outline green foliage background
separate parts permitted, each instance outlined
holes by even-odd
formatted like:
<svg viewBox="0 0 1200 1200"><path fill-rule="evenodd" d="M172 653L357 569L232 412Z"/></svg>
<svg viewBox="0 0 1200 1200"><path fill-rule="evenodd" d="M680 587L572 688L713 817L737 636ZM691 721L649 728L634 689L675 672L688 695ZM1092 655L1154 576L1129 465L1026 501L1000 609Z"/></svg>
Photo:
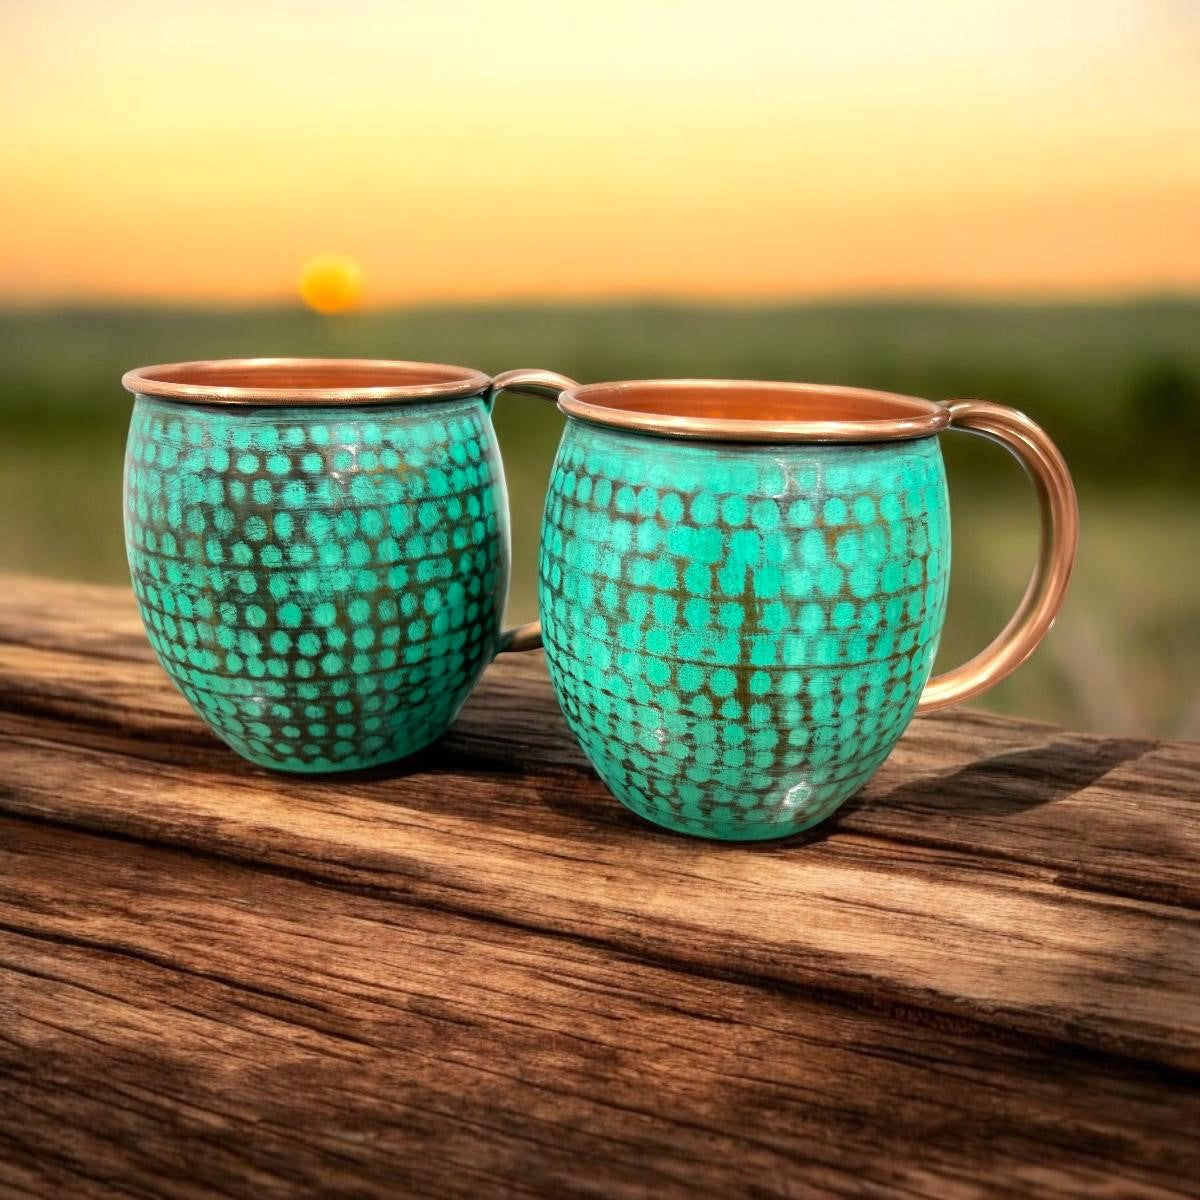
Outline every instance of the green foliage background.
<svg viewBox="0 0 1200 1200"><path fill-rule="evenodd" d="M982 704L1099 731L1200 736L1200 510L1195 463L1200 446L1200 299L1166 298L1119 303L993 304L906 301L735 307L631 304L426 308L326 318L295 310L65 309L0 313L0 569L117 582L125 579L120 517L121 456L130 402L117 381L128 366L190 358L294 354L410 358L459 363L494 371L513 366L550 366L581 380L702 375L811 380L884 388L941 399L971 395L1013 404L1032 414L1057 439L1078 481L1084 520L1080 564L1067 608L1045 647L1019 674L985 698ZM1016 467L993 447L953 435L944 439L954 499L954 581L941 667L970 654L1000 627L1021 593L1034 553L1036 520L1032 497ZM497 415L512 496L514 540L513 619L532 616L536 531L541 495L560 429L559 416L536 400L503 399Z"/></svg>

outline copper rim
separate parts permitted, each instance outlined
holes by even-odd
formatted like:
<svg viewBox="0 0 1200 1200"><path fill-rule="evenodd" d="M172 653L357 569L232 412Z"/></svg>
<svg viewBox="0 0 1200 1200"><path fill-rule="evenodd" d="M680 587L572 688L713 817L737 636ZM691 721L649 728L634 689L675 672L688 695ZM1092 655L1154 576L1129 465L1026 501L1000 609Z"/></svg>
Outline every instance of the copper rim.
<svg viewBox="0 0 1200 1200"><path fill-rule="evenodd" d="M718 379L681 379L677 380L638 380L576 386L562 393L558 402L563 412L586 422L669 437L744 442L867 442L912 439L936 434L950 423L946 407L925 399L866 389L816 384Z"/></svg>
<svg viewBox="0 0 1200 1200"><path fill-rule="evenodd" d="M329 406L398 403L472 396L487 390L491 378L478 370L452 365L393 360L280 357L194 361L141 367L125 373L121 384L132 394L179 402L237 405Z"/></svg>

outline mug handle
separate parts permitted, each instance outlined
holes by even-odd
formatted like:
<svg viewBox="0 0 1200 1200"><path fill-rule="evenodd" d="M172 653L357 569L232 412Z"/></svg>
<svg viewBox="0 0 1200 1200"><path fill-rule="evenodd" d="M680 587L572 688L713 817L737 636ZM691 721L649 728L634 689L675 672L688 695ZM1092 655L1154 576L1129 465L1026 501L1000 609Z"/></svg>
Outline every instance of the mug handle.
<svg viewBox="0 0 1200 1200"><path fill-rule="evenodd" d="M497 396L502 392L531 396L555 402L562 391L576 386L575 381L563 375L551 371L538 369L514 369L502 373L494 377L487 393L485 401L490 412ZM540 621L533 621L501 632L498 653L522 651L541 648L542 644Z"/></svg>
<svg viewBox="0 0 1200 1200"><path fill-rule="evenodd" d="M1046 433L1025 414L1006 406L975 400L949 402L950 428L978 434L1003 446L1018 460L1034 484L1040 511L1040 537L1038 559L1018 609L998 636L982 651L967 662L928 681L915 711L928 713L974 698L1005 678L1028 658L1054 623L1061 606L1077 553L1079 518L1076 492L1064 459Z"/></svg>

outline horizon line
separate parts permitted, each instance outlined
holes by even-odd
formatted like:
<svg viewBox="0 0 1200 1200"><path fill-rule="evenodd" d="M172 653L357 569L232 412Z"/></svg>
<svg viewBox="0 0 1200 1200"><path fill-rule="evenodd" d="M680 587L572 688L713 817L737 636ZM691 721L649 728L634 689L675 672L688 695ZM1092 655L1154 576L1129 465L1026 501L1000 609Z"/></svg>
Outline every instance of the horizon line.
<svg viewBox="0 0 1200 1200"><path fill-rule="evenodd" d="M115 312L144 313L149 311L218 313L222 312L301 313L317 321L335 322L395 313L445 310L663 308L706 310L737 309L770 309L904 305L980 307L1042 307L1091 306L1200 301L1200 283L1187 287L1155 287L1048 291L886 290L733 297L631 294L458 299L433 299L366 305L332 315L313 312L298 300L275 298L217 300L208 298L166 297L125 298L94 296L32 298L0 297L0 315L19 315L64 312Z"/></svg>

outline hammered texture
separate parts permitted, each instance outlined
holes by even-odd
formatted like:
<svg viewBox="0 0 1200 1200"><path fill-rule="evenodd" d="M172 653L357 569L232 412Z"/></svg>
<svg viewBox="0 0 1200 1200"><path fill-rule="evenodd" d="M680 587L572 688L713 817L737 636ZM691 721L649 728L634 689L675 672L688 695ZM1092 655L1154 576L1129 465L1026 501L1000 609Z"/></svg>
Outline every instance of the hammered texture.
<svg viewBox="0 0 1200 1200"><path fill-rule="evenodd" d="M508 573L507 510L500 464L489 416L480 397L421 405L279 409L185 405L137 397L131 424L125 470L125 528L133 585L150 642L162 665L198 714L235 750L258 764L289 771L332 771L364 767L399 758L431 742L446 729L495 650Z"/></svg>
<svg viewBox="0 0 1200 1200"><path fill-rule="evenodd" d="M907 727L931 668L944 616L949 564L949 521L944 468L936 439L862 445L739 446L652 438L570 421L557 457L547 500L540 559L540 609L550 675L568 723L609 790L640 816L680 832L734 841L773 838L799 832L825 819L870 777Z"/></svg>

